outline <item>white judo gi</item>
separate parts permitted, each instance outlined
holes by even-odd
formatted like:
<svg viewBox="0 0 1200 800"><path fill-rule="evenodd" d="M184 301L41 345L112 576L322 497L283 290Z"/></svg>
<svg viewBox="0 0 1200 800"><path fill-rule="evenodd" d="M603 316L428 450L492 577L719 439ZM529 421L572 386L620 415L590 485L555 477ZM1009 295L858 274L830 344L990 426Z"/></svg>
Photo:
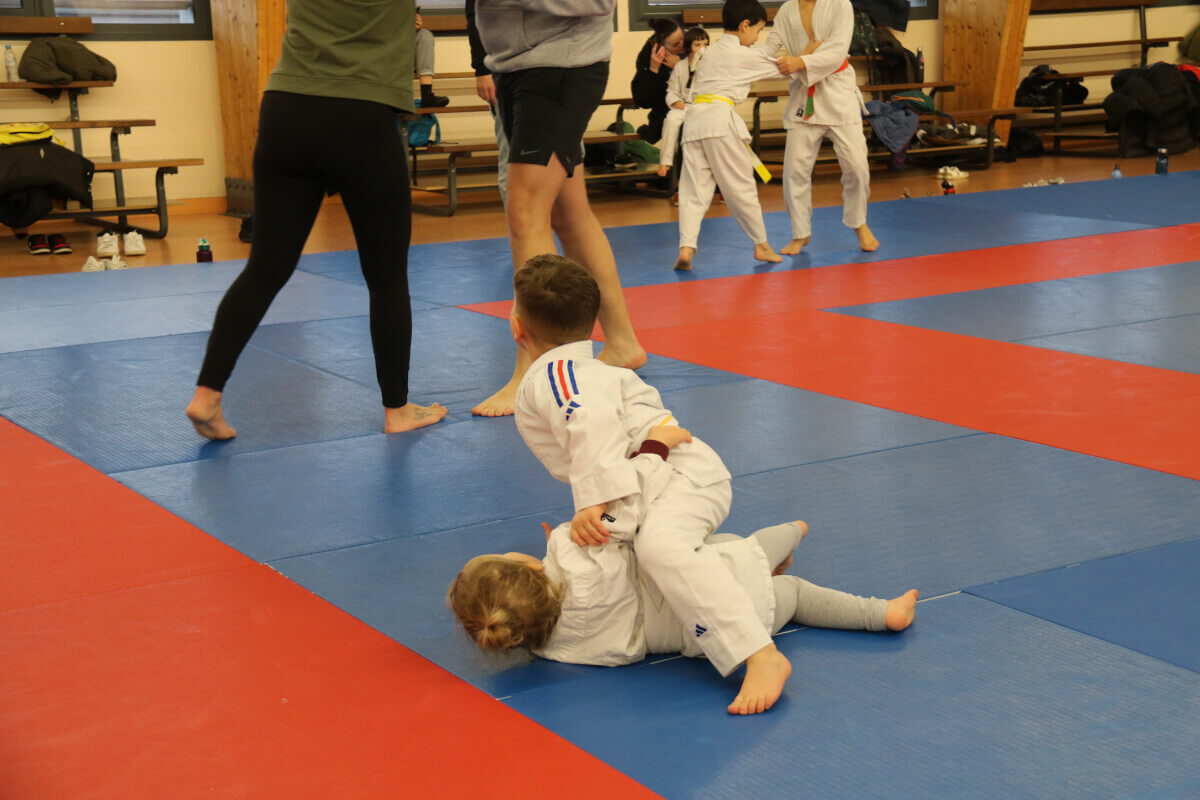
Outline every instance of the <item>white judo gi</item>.
<svg viewBox="0 0 1200 800"><path fill-rule="evenodd" d="M683 130L684 165L679 188L679 209L680 247L696 248L701 222L711 203L715 186L719 186L728 207L739 224L756 245L767 241L754 173L754 157L747 147L751 139L748 128L734 107L746 99L753 81L780 76L776 63L762 46L743 47L735 34L727 32L707 48L692 82L693 104L686 111Z"/></svg>
<svg viewBox="0 0 1200 800"><path fill-rule="evenodd" d="M673 69L667 85L666 102L669 110L664 120L661 139L659 143L660 155L660 165L669 166L673 164L675 152L678 147L680 130L684 121L687 108L691 106L693 94L691 85L695 72L704 53L704 49L696 54L695 63L690 63L688 58L682 58ZM680 102L684 105L683 110L673 107Z"/></svg>
<svg viewBox="0 0 1200 800"><path fill-rule="evenodd" d="M821 43L816 52L803 56L806 68L793 75L789 87L789 101L783 116L786 138L783 190L791 222L793 238L800 239L811 237L811 177L823 138L830 138L842 172L844 224L854 230L865 224L869 193L869 168L862 119L865 108L854 70L847 60L854 22L850 0L817 0L812 15L813 36ZM799 0L788 0L779 10L766 43L767 50L774 54L781 45L792 55L800 55L812 41L802 22ZM810 86L813 90L811 109L808 105Z"/></svg>
<svg viewBox="0 0 1200 800"><path fill-rule="evenodd" d="M638 531L633 545L642 572L660 591L667 605L694 636L692 641L724 676L729 674L755 652L770 644L770 635L749 595L725 567L718 552L702 545L726 518L731 502L730 475L718 455L698 438L671 449L668 472L661 472L652 496L642 497L644 485L632 455L654 427L675 422L663 405L658 391L644 383L632 370L609 366L593 358L593 343L585 340L557 347L534 361L517 390L514 415L518 429L529 448L555 478L570 484L575 510L607 503L605 525L611 531Z"/></svg>

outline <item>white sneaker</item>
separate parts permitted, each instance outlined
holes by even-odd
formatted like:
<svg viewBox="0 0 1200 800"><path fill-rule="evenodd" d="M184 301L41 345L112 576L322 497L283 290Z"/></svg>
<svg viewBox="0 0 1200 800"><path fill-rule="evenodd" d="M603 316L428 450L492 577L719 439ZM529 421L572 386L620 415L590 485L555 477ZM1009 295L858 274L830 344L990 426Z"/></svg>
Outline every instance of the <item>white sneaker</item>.
<svg viewBox="0 0 1200 800"><path fill-rule="evenodd" d="M944 168L945 172L941 176L951 180L963 179L969 177L969 172L965 172L954 166L948 166Z"/></svg>
<svg viewBox="0 0 1200 800"><path fill-rule="evenodd" d="M119 257L115 255L105 263L104 270L123 270L128 268L127 263L119 258Z"/></svg>
<svg viewBox="0 0 1200 800"><path fill-rule="evenodd" d="M104 263L94 257L89 256L82 268L81 272L91 272L104 271L105 269Z"/></svg>
<svg viewBox="0 0 1200 800"><path fill-rule="evenodd" d="M145 255L147 251L145 245L143 237L138 231L131 231L124 234L123 239L124 249L126 256L134 256Z"/></svg>
<svg viewBox="0 0 1200 800"><path fill-rule="evenodd" d="M98 235L97 240L97 255L102 258L107 257L115 257L119 255L119 249L118 238L115 233L105 232Z"/></svg>

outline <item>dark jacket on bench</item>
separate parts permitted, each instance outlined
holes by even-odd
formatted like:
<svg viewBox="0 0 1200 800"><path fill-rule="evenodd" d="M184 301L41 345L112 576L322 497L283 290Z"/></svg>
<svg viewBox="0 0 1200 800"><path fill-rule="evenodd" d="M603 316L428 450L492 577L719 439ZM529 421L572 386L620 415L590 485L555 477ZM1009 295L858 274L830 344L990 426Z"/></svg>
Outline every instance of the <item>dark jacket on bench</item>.
<svg viewBox="0 0 1200 800"><path fill-rule="evenodd" d="M36 141L10 146L0 147L0 223L15 228L26 227L47 215L53 209L52 200L77 200L86 207L91 207L92 199L90 188L94 168L92 162L68 149L49 141Z"/></svg>
<svg viewBox="0 0 1200 800"><path fill-rule="evenodd" d="M1172 154L1185 152L1194 146L1200 136L1200 81L1195 76L1173 65L1160 62L1149 67L1123 70L1112 77L1113 92L1104 100L1104 108L1111 125L1123 133L1124 155L1133 156L1149 154L1164 146Z"/></svg>

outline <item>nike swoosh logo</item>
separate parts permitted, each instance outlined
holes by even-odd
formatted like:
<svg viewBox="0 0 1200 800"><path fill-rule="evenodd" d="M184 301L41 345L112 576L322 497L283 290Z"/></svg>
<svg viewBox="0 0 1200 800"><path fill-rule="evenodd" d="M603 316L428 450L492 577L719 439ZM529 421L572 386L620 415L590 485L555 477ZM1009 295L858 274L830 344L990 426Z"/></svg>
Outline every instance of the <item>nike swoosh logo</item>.
<svg viewBox="0 0 1200 800"><path fill-rule="evenodd" d="M521 155L526 155L536 153L539 151L537 149L533 149L531 150L523 150L521 151Z"/></svg>

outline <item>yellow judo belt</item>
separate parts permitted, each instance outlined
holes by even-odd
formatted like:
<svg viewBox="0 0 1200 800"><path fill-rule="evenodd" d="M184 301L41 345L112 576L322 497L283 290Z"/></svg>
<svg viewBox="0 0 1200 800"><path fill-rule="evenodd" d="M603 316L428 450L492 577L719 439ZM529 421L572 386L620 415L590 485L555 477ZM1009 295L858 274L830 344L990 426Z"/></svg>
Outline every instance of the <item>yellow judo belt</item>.
<svg viewBox="0 0 1200 800"><path fill-rule="evenodd" d="M752 149L748 142L746 147L750 154L755 171L764 183L769 183L771 179L771 175L761 160ZM693 103L705 103L722 102L732 107L736 104L728 98L718 95L704 94L694 98Z"/></svg>

